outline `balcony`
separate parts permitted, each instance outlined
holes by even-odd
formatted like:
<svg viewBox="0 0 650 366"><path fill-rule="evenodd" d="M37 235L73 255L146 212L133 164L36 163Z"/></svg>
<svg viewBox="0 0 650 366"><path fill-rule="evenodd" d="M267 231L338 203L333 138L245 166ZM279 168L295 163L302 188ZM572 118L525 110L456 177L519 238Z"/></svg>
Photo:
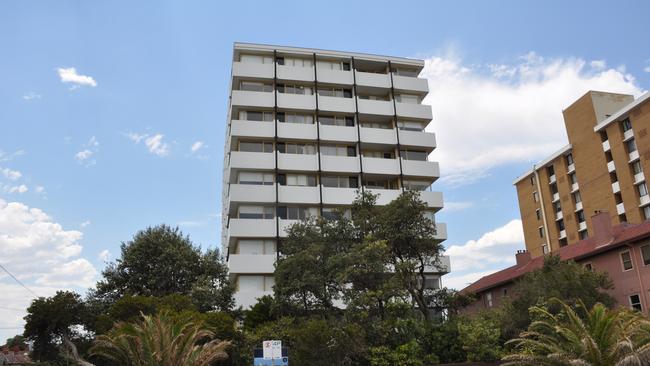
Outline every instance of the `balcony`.
<svg viewBox="0 0 650 366"><path fill-rule="evenodd" d="M434 133L403 130L399 130L400 144L406 147L415 147L436 148L436 139Z"/></svg>
<svg viewBox="0 0 650 366"><path fill-rule="evenodd" d="M274 123L270 121L255 121L235 120L231 120L231 128L230 135L233 137L254 137L273 138L275 133L274 130Z"/></svg>
<svg viewBox="0 0 650 366"><path fill-rule="evenodd" d="M234 62L233 64L232 71L233 77L261 78L268 79L273 79L274 75L274 65L272 64L246 63L248 62Z"/></svg>
<svg viewBox="0 0 650 366"><path fill-rule="evenodd" d="M563 239L566 238L566 230L561 230L559 233L559 239Z"/></svg>
<svg viewBox="0 0 650 366"><path fill-rule="evenodd" d="M363 99L359 98L357 102L360 115L361 114L375 115L388 116L394 116L393 101L371 100Z"/></svg>
<svg viewBox="0 0 650 366"><path fill-rule="evenodd" d="M628 131L624 131L623 138L624 141L626 141L634 137L633 130L631 129L626 130Z"/></svg>
<svg viewBox="0 0 650 366"><path fill-rule="evenodd" d="M228 260L228 269L231 274L235 273L238 274L272 274L274 271L274 265L276 258L276 254L230 254Z"/></svg>
<svg viewBox="0 0 650 366"><path fill-rule="evenodd" d="M278 137L283 138L293 139L308 140L316 140L318 135L317 130L316 124L306 124L279 122L278 125Z"/></svg>
<svg viewBox="0 0 650 366"><path fill-rule="evenodd" d="M422 93L428 93L428 84L427 79L420 78L414 77L410 77L393 74L393 85L395 89L399 90L412 91L416 91Z"/></svg>
<svg viewBox="0 0 650 366"><path fill-rule="evenodd" d="M273 108L275 105L275 98L273 92L241 91L243 90L232 90L232 100L231 102L232 106L254 107L267 108Z"/></svg>
<svg viewBox="0 0 650 366"><path fill-rule="evenodd" d="M434 236L435 240L443 241L447 239L447 227L445 223L435 223L436 233Z"/></svg>
<svg viewBox="0 0 650 366"><path fill-rule="evenodd" d="M644 173L642 172L641 172L634 175L634 184L638 184L644 181L645 181Z"/></svg>
<svg viewBox="0 0 650 366"><path fill-rule="evenodd" d="M440 176L439 164L436 162L426 161L408 160L402 159L402 171L405 176L423 177L438 179Z"/></svg>
<svg viewBox="0 0 650 366"><path fill-rule="evenodd" d="M320 204L320 192L319 187L293 186L288 186L278 185L278 201L282 203Z"/></svg>
<svg viewBox="0 0 650 366"><path fill-rule="evenodd" d="M557 179L556 181L556 177L554 174L550 176L549 179L549 184L551 184L556 183Z"/></svg>
<svg viewBox="0 0 650 366"><path fill-rule="evenodd" d="M571 193L573 193L578 190L579 190L579 186L577 182L576 183L572 183L571 186Z"/></svg>
<svg viewBox="0 0 650 366"><path fill-rule="evenodd" d="M359 164L359 157L321 155L321 170L326 172L349 173L357 173L360 171Z"/></svg>
<svg viewBox="0 0 650 366"><path fill-rule="evenodd" d="M254 203L275 203L275 187L272 185L258 185L236 184L231 184L229 192L229 202Z"/></svg>
<svg viewBox="0 0 650 366"><path fill-rule="evenodd" d="M560 200L560 197L558 192L557 192L553 194L552 195L552 202L556 202Z"/></svg>
<svg viewBox="0 0 650 366"><path fill-rule="evenodd" d="M277 65L277 79L282 80L314 82L314 67L300 67L284 65Z"/></svg>
<svg viewBox="0 0 650 366"><path fill-rule="evenodd" d="M264 296L273 296L273 291L253 291L247 290L249 291L236 291L233 296L237 307L241 306L243 309L247 309L257 303L258 299Z"/></svg>
<svg viewBox="0 0 650 366"><path fill-rule="evenodd" d="M318 83L340 84L347 85L351 85L354 83L354 79L352 71L339 70L317 69Z"/></svg>
<svg viewBox="0 0 650 366"><path fill-rule="evenodd" d="M616 205L617 213L619 215L624 214L625 212L625 210L624 203L622 202Z"/></svg>
<svg viewBox="0 0 650 366"><path fill-rule="evenodd" d="M603 151L605 152L610 151L611 147L610 146L609 140L605 140L607 141L602 142Z"/></svg>
<svg viewBox="0 0 650 366"><path fill-rule="evenodd" d="M283 108L289 109L306 110L314 110L316 105L314 100L316 99L315 95L292 94L286 93L277 93L277 99L278 107Z"/></svg>
<svg viewBox="0 0 650 366"><path fill-rule="evenodd" d="M572 163L568 165L567 169L567 173L570 173L568 174L575 172L575 165L576 164Z"/></svg>
<svg viewBox="0 0 650 366"><path fill-rule="evenodd" d="M643 195L645 196L640 196L640 203L639 207L648 206L646 205L650 204L650 195Z"/></svg>
<svg viewBox="0 0 650 366"><path fill-rule="evenodd" d="M356 81L357 85L362 86L381 88L391 88L390 80L390 76L387 74L374 73L362 72L356 71Z"/></svg>
<svg viewBox="0 0 650 366"><path fill-rule="evenodd" d="M374 128L360 127L361 140L362 142L376 144L382 144L393 145L397 144L397 137L395 129L388 129Z"/></svg>
<svg viewBox="0 0 650 366"><path fill-rule="evenodd" d="M577 202L575 205L575 210L576 212L581 210L583 209L583 205L582 202Z"/></svg>
<svg viewBox="0 0 650 366"><path fill-rule="evenodd" d="M322 187L323 204L332 205L347 205L351 204L356 197L357 188L348 188L326 187Z"/></svg>
<svg viewBox="0 0 650 366"><path fill-rule="evenodd" d="M614 161L611 161L607 163L608 172L610 172L610 173L616 170L615 168L615 164Z"/></svg>
<svg viewBox="0 0 650 366"><path fill-rule="evenodd" d="M353 98L336 97L326 96L318 96L319 110L325 112L356 113L355 102Z"/></svg>
<svg viewBox="0 0 650 366"><path fill-rule="evenodd" d="M556 221L562 219L563 219L563 215L562 211L560 211L555 213L555 219Z"/></svg>
<svg viewBox="0 0 650 366"><path fill-rule="evenodd" d="M431 120L432 118L432 111L429 105L420 104L400 103L396 103L397 115L401 117L420 119Z"/></svg>
<svg viewBox="0 0 650 366"><path fill-rule="evenodd" d="M253 169L270 170L275 169L275 158L273 153L250 152L242 151L232 151L230 159L230 168L235 169Z"/></svg>
<svg viewBox="0 0 650 366"><path fill-rule="evenodd" d="M363 167L363 172L366 173L376 174L391 175L400 175L400 170L399 163L397 159L388 159L380 158L362 157Z"/></svg>
<svg viewBox="0 0 650 366"><path fill-rule="evenodd" d="M434 266L429 266L425 267L425 273L432 273L443 274L451 272L450 257L445 255L441 255L439 258L439 262Z"/></svg>
<svg viewBox="0 0 650 366"><path fill-rule="evenodd" d="M578 231L583 231L587 229L587 225L585 221L581 221L583 222L579 222L578 227Z"/></svg>
<svg viewBox="0 0 650 366"><path fill-rule="evenodd" d="M632 151L634 152L629 153L629 162L633 162L639 159L639 154L638 150Z"/></svg>
<svg viewBox="0 0 650 366"><path fill-rule="evenodd" d="M278 168L282 170L297 171L318 171L318 158L317 154L294 154L278 153Z"/></svg>
<svg viewBox="0 0 650 366"><path fill-rule="evenodd" d="M618 181L611 184L611 185L613 193L619 193L620 191L620 185Z"/></svg>
<svg viewBox="0 0 650 366"><path fill-rule="evenodd" d="M275 219L243 219L233 218L229 220L229 237L249 237L253 238L260 237L276 237L276 226Z"/></svg>
<svg viewBox="0 0 650 366"><path fill-rule="evenodd" d="M423 202L427 204L428 207L432 208L436 211L440 210L444 206L443 201L443 196L441 192L421 191L420 194L420 198Z"/></svg>
<svg viewBox="0 0 650 366"><path fill-rule="evenodd" d="M387 205L399 196L403 192L398 189L376 189L366 189L366 191L378 195L377 200L377 205Z"/></svg>
<svg viewBox="0 0 650 366"><path fill-rule="evenodd" d="M320 139L324 141L356 142L356 143L358 139L357 134L357 128L353 126L337 126L319 124L320 134Z"/></svg>
<svg viewBox="0 0 650 366"><path fill-rule="evenodd" d="M285 238L288 236L287 232L290 228L293 225L301 222L301 220L293 220L279 219L279 232L280 230L279 236Z"/></svg>

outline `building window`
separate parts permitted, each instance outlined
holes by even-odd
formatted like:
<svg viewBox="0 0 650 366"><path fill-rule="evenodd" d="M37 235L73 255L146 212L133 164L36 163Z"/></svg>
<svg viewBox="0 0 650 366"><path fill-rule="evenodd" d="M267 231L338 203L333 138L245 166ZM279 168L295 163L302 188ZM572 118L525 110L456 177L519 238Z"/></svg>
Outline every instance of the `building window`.
<svg viewBox="0 0 650 366"><path fill-rule="evenodd" d="M316 154L316 149L315 145L311 144L299 143L286 143L280 142L282 143L277 143L277 148L278 152L282 153L293 154L297 154L312 155Z"/></svg>
<svg viewBox="0 0 650 366"><path fill-rule="evenodd" d="M487 292L485 297L486 301L487 308L488 307L492 307L493 305L492 293L491 292Z"/></svg>
<svg viewBox="0 0 650 366"><path fill-rule="evenodd" d="M240 141L238 147L240 152L260 152L269 153L273 152L273 142L256 142Z"/></svg>
<svg viewBox="0 0 650 366"><path fill-rule="evenodd" d="M535 191L534 190L533 195L534 202L539 202L539 196L537 191Z"/></svg>
<svg viewBox="0 0 650 366"><path fill-rule="evenodd" d="M507 296L507 288L504 288L503 291L503 297Z"/></svg>
<svg viewBox="0 0 650 366"><path fill-rule="evenodd" d="M582 240L586 239L588 236L588 232L587 230L583 230L578 233L579 235L579 239Z"/></svg>
<svg viewBox="0 0 650 366"><path fill-rule="evenodd" d="M356 156L356 146L338 145L321 145L320 149L321 155L334 156L345 156L352 157Z"/></svg>
<svg viewBox="0 0 650 366"><path fill-rule="evenodd" d="M398 121L397 124L398 128L401 130L420 132L424 131L425 127L425 123L417 121Z"/></svg>
<svg viewBox="0 0 650 366"><path fill-rule="evenodd" d="M581 210L576 213L576 218L579 224L585 221L585 217L584 212L585 211Z"/></svg>
<svg viewBox="0 0 650 366"><path fill-rule="evenodd" d="M321 125L342 126L346 126L350 127L354 126L354 117L346 116L319 116L318 119Z"/></svg>
<svg viewBox="0 0 650 366"><path fill-rule="evenodd" d="M316 175L296 174L278 174L278 182L280 185L293 186L297 186L316 187Z"/></svg>
<svg viewBox="0 0 650 366"><path fill-rule="evenodd" d="M557 225L558 231L562 231L565 230L564 220L562 219L561 219L557 221Z"/></svg>
<svg viewBox="0 0 650 366"><path fill-rule="evenodd" d="M576 204L581 202L581 196L579 191L577 191L573 193L573 197Z"/></svg>
<svg viewBox="0 0 650 366"><path fill-rule="evenodd" d="M241 81L240 84L240 90L244 91L263 92L272 92L273 90L273 85L271 84L267 84L260 82L245 81Z"/></svg>
<svg viewBox="0 0 650 366"><path fill-rule="evenodd" d="M352 98L352 91L351 89L332 87L319 87L318 91L318 95L321 96L335 97L346 98Z"/></svg>
<svg viewBox="0 0 650 366"><path fill-rule="evenodd" d="M274 212L274 207L270 206L249 206L243 205L239 207L238 214L238 219L272 219L275 217Z"/></svg>
<svg viewBox="0 0 650 366"><path fill-rule="evenodd" d="M350 71L350 62L344 61L335 61L317 60L316 65L318 69L322 69L342 71Z"/></svg>
<svg viewBox="0 0 650 366"><path fill-rule="evenodd" d="M540 226L538 229L539 237L542 238L544 237L544 231L543 226Z"/></svg>
<svg viewBox="0 0 650 366"><path fill-rule="evenodd" d="M285 57L277 57L276 60L279 66L280 65L290 66L297 67L312 67L313 65L312 59L295 58Z"/></svg>
<svg viewBox="0 0 650 366"><path fill-rule="evenodd" d="M642 166L640 161L635 161L632 165L633 174L635 175L643 172Z"/></svg>
<svg viewBox="0 0 650 366"><path fill-rule="evenodd" d="M400 95L396 95L396 101L401 103L414 104L419 104L420 102L420 98L418 95L404 94L398 94Z"/></svg>
<svg viewBox="0 0 650 366"><path fill-rule="evenodd" d="M576 174L575 173L571 173L570 175L569 173L569 179L571 184L576 184L577 182Z"/></svg>
<svg viewBox="0 0 650 366"><path fill-rule="evenodd" d="M274 117L273 116L273 112L255 111L240 111L239 114L239 118L240 120L249 121L262 121L269 122L273 121Z"/></svg>
<svg viewBox="0 0 650 366"><path fill-rule="evenodd" d="M246 54L241 54L240 59L241 63L247 63L268 64L272 64L273 62L273 57L271 56L254 55Z"/></svg>
<svg viewBox="0 0 650 366"><path fill-rule="evenodd" d="M631 139L626 142L626 145L628 153L631 153L637 150L637 145L636 147L635 139Z"/></svg>
<svg viewBox="0 0 650 366"><path fill-rule="evenodd" d="M290 123L305 124L314 124L314 119L313 115L309 114L294 113L278 112L277 115L277 120L280 122Z"/></svg>
<svg viewBox="0 0 650 366"><path fill-rule="evenodd" d="M431 182L429 181L406 180L405 180L403 180L403 185L406 190L413 191L429 191L431 187Z"/></svg>
<svg viewBox="0 0 650 366"><path fill-rule="evenodd" d="M556 201L558 202L553 203L553 206L556 213L560 213L561 211L561 205L560 201Z"/></svg>
<svg viewBox="0 0 650 366"><path fill-rule="evenodd" d="M279 206L277 215L280 219L291 220L304 220L309 218L313 216L317 216L318 208L314 207L285 206Z"/></svg>
<svg viewBox="0 0 650 366"><path fill-rule="evenodd" d="M547 168L547 173L550 177L551 176L555 175L554 168L552 165L548 167Z"/></svg>
<svg viewBox="0 0 650 366"><path fill-rule="evenodd" d="M240 172L238 175L238 184L249 185L274 185L274 173L250 172Z"/></svg>
<svg viewBox="0 0 650 366"><path fill-rule="evenodd" d="M358 177L352 176L321 176L321 182L323 187L342 188L358 188Z"/></svg>
<svg viewBox="0 0 650 366"><path fill-rule="evenodd" d="M313 89L309 86L300 85L294 84L276 84L276 90L280 93L292 94L307 95L313 95Z"/></svg>
<svg viewBox="0 0 650 366"><path fill-rule="evenodd" d="M642 311L641 301L640 300L640 296L637 294L629 296L630 305L632 309L639 311Z"/></svg>
<svg viewBox="0 0 650 366"><path fill-rule="evenodd" d="M566 161L567 165L575 164L574 163L574 162L573 158L572 153L568 153L570 154L566 155Z"/></svg>
<svg viewBox="0 0 650 366"><path fill-rule="evenodd" d="M585 265L584 263L584 268L591 272L592 270L593 272L593 267L592 263L586 263Z"/></svg>
<svg viewBox="0 0 650 366"><path fill-rule="evenodd" d="M401 157L406 160L427 161L428 154L426 151L408 150L401 150Z"/></svg>
<svg viewBox="0 0 650 366"><path fill-rule="evenodd" d="M543 244L542 247L542 251L544 255L548 254L549 252L549 246L547 244Z"/></svg>
<svg viewBox="0 0 650 366"><path fill-rule="evenodd" d="M242 239L238 240L236 249L234 254L246 254L253 255L276 254L276 245L275 240L267 239Z"/></svg>
<svg viewBox="0 0 650 366"><path fill-rule="evenodd" d="M650 206L644 206L642 210L643 210L643 214L645 219L650 219Z"/></svg>
<svg viewBox="0 0 650 366"><path fill-rule="evenodd" d="M627 118L622 121L621 120L621 125L624 132L629 130L632 129L632 126L630 121L629 118Z"/></svg>
<svg viewBox="0 0 650 366"><path fill-rule="evenodd" d="M633 269L633 265L630 253L629 251L625 251L620 254L623 268L624 271L627 271Z"/></svg>
<svg viewBox="0 0 650 366"><path fill-rule="evenodd" d="M536 209L536 217L538 221L541 219L541 213L540 209Z"/></svg>
<svg viewBox="0 0 650 366"><path fill-rule="evenodd" d="M531 176L530 178L531 186L534 186L535 185L535 181L534 176Z"/></svg>
<svg viewBox="0 0 650 366"><path fill-rule="evenodd" d="M650 245L644 245L640 247L641 251L641 252L644 265L650 265Z"/></svg>
<svg viewBox="0 0 650 366"><path fill-rule="evenodd" d="M638 192L640 197L642 197L648 195L648 189L646 183L642 183L637 186L638 188Z"/></svg>

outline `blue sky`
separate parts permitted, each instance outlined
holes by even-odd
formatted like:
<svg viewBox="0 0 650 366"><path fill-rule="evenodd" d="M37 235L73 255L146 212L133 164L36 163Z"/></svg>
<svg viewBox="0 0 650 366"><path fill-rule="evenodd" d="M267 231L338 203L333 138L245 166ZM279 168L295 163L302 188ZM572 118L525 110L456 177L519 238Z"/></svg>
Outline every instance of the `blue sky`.
<svg viewBox="0 0 650 366"><path fill-rule="evenodd" d="M434 187L444 193L448 208L440 212L437 219L447 223L453 271L447 282L458 287L482 274L512 264L514 251L523 247L513 179L566 142L560 111L590 88L640 94L650 86L650 52L647 19L650 3L641 1L449 2L316 2L116 1L3 1L0 5L0 69L3 74L0 97L0 261L37 294L48 295L57 288L84 289L94 283L106 260L115 259L121 242L128 240L137 230L162 223L178 225L204 248L219 246L221 171L232 45L236 41L278 44L423 58L428 61L423 76L429 78L434 119L429 128L438 134L439 149L431 156L440 162L443 177ZM0 339L20 331L21 320L31 294L0 273L0 315Z"/></svg>

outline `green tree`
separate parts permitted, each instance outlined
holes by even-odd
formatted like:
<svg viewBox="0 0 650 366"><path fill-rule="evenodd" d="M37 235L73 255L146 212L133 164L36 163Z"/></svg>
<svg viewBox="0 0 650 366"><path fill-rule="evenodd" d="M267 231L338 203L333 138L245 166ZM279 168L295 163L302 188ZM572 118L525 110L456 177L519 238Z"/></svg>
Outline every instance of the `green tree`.
<svg viewBox="0 0 650 366"><path fill-rule="evenodd" d="M434 363L438 363L438 358L434 355L425 355L422 348L415 340L411 340L410 342L400 345L395 348L392 348L385 346L374 347L370 349L370 354L369 358L371 366L390 366L394 365L413 366L417 366L428 365Z"/></svg>
<svg viewBox="0 0 650 366"><path fill-rule="evenodd" d="M500 359L502 352L500 339L501 335L499 320L494 312L487 312L471 318L462 318L457 322L459 338L458 339L462 345L463 350L466 352L467 361L482 362L492 362Z"/></svg>
<svg viewBox="0 0 650 366"><path fill-rule="evenodd" d="M27 311L24 335L26 339L33 342L33 349L32 356L34 360L60 362L59 347L65 338L74 341L79 345L87 340L84 330L89 319L87 309L79 294L67 291L57 291L55 295L47 298L41 297L33 300Z"/></svg>
<svg viewBox="0 0 650 366"><path fill-rule="evenodd" d="M649 336L650 321L641 314L622 308L610 310L603 304L597 303L590 309L580 301L575 309L558 299L553 299L549 302L560 307L560 311L554 314L546 307L532 307L531 312L535 318L526 332L521 333L520 337L507 342L514 347L515 352L505 358L507 365L542 365L580 365L611 366L646 365L650 364L650 340Z"/></svg>
<svg viewBox="0 0 650 366"><path fill-rule="evenodd" d="M515 337L522 331L526 329L531 322L529 308L546 303L550 298L557 298L568 303L584 302L586 306L590 307L599 302L609 307L615 305L615 300L604 291L613 287L612 283L605 272L594 272L587 269L583 266L572 261L563 261L557 256L549 256L544 259L543 267L527 274L518 280L512 291L513 299L504 305L504 313L509 314L503 317L503 335L502 339L506 340Z"/></svg>
<svg viewBox="0 0 650 366"><path fill-rule="evenodd" d="M254 329L258 326L267 322L276 320L277 318L275 309L276 305L272 296L266 295L257 299L257 302L246 311L245 310L244 325L244 329Z"/></svg>
<svg viewBox="0 0 650 366"><path fill-rule="evenodd" d="M25 337L22 335L17 335L15 336L7 339L6 344L5 342L5 347L12 348L17 347L20 349L27 349L27 345L25 341Z"/></svg>
<svg viewBox="0 0 650 366"><path fill-rule="evenodd" d="M205 253L177 228L161 225L156 227L151 227L137 233L132 240L121 244L121 257L114 262L109 264L103 272L103 279L98 282L95 290L90 293L89 300L91 306L96 307L98 312L103 311L124 295L161 297L166 295L175 294L189 295L202 311L215 310L230 310L233 305L233 287L227 276L227 268L216 250L210 250Z"/></svg>
<svg viewBox="0 0 650 366"><path fill-rule="evenodd" d="M120 322L108 333L97 337L91 350L91 355L111 360L121 365L146 366L207 366L218 360L222 360L228 357L226 350L231 342L213 339L214 333L206 328L200 323L182 321L167 312L162 312L155 316L144 315L142 321L135 323Z"/></svg>

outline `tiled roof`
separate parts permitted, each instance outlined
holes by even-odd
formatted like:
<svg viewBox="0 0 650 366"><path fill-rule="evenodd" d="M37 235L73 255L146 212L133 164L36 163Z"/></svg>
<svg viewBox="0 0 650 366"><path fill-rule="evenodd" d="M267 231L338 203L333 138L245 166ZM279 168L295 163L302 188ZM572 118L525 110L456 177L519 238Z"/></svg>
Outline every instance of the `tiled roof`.
<svg viewBox="0 0 650 366"><path fill-rule="evenodd" d="M596 237L590 237L573 244L560 248L559 252L554 252L553 254L559 255L562 260L582 260L618 247L624 245L629 242L641 239L650 236L650 219L641 224L636 225L622 224L616 226L612 228L612 239L603 241ZM483 277L462 290L460 292L464 294L481 292L497 286L509 283L522 276L530 272L543 266L544 256L539 256L521 265L515 265L489 275Z"/></svg>

